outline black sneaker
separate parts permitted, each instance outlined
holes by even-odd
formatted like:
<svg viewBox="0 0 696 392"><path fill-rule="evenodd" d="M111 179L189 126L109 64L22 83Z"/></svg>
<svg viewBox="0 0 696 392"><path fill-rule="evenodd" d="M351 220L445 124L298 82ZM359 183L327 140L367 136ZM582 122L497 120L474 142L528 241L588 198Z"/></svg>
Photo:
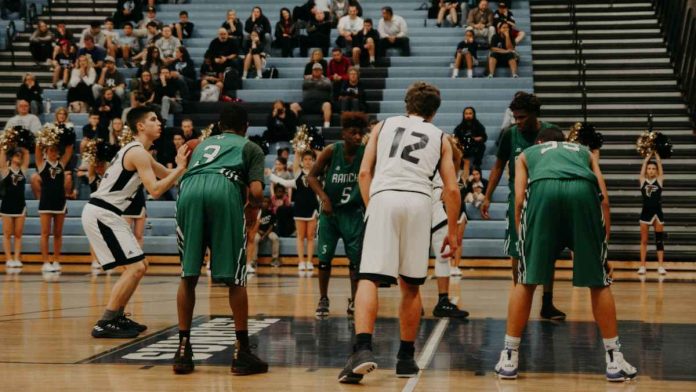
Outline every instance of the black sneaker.
<svg viewBox="0 0 696 392"><path fill-rule="evenodd" d="M355 312L354 301L353 299L349 298L348 301L348 306L346 312L349 317L353 317Z"/></svg>
<svg viewBox="0 0 696 392"><path fill-rule="evenodd" d="M543 305L540 312L540 316L545 319L557 321L562 321L566 319L566 314L556 308L552 303L548 305Z"/></svg>
<svg viewBox="0 0 696 392"><path fill-rule="evenodd" d="M329 314L329 309L330 305L329 298L327 297L322 297L319 301L316 309L315 314L317 318L324 318L328 316Z"/></svg>
<svg viewBox="0 0 696 392"><path fill-rule="evenodd" d="M99 320L93 328L91 334L95 338L112 338L116 339L133 338L137 337L140 334L137 330L126 328L122 326L118 319L111 320Z"/></svg>
<svg viewBox="0 0 696 392"><path fill-rule="evenodd" d="M408 378L417 376L420 369L413 358L407 358L403 359L401 358L397 358L396 372L396 376L402 378Z"/></svg>
<svg viewBox="0 0 696 392"><path fill-rule="evenodd" d="M377 364L371 350L363 349L353 353L348 360L346 365L339 375L338 381L341 383L355 384L360 382L365 374L367 374L377 369Z"/></svg>
<svg viewBox="0 0 696 392"><path fill-rule="evenodd" d="M125 314L118 317L117 320L121 326L122 328L135 330L139 333L143 332L148 328L145 325L138 323L131 319L126 316L131 314Z"/></svg>
<svg viewBox="0 0 696 392"><path fill-rule="evenodd" d="M462 310L458 309L456 305L450 302L448 298L444 298L438 302L433 311L433 315L436 317L440 317L459 318L463 319L469 316L469 312Z"/></svg>
<svg viewBox="0 0 696 392"><path fill-rule="evenodd" d="M249 350L240 350L237 345L233 356L231 368L231 372L236 375L248 375L264 373L268 372L268 364L260 359Z"/></svg>
<svg viewBox="0 0 696 392"><path fill-rule="evenodd" d="M175 374L188 374L194 371L193 353L189 338L184 337L180 342L177 350L175 354L173 366L173 370Z"/></svg>

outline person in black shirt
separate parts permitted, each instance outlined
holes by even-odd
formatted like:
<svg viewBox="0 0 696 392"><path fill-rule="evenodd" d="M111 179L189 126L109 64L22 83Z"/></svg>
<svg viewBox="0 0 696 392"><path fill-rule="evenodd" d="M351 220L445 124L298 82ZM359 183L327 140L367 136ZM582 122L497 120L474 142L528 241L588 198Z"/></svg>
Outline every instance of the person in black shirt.
<svg viewBox="0 0 696 392"><path fill-rule="evenodd" d="M274 34L275 38L272 44L272 47L281 49L282 57L293 57L293 50L298 44L298 30L296 25L292 18L288 8L283 7L280 12L280 19L276 24Z"/></svg>
<svg viewBox="0 0 696 392"><path fill-rule="evenodd" d="M122 106L122 101L110 87L103 90L102 96L97 103L97 110L100 116L100 124L110 124L113 118L121 117L123 111Z"/></svg>
<svg viewBox="0 0 696 392"><path fill-rule="evenodd" d="M16 95L17 100L25 100L30 103L31 111L32 114L38 115L42 113L42 90L35 76L31 73L26 73Z"/></svg>
<svg viewBox="0 0 696 392"><path fill-rule="evenodd" d="M262 79L263 65L262 57L266 57L263 51L263 44L258 33L254 30L249 35L249 39L245 41L244 50L245 55L243 63L243 70L242 79L246 79L249 70L253 64L257 74L256 79Z"/></svg>
<svg viewBox="0 0 696 392"><path fill-rule="evenodd" d="M515 44L519 44L523 39L525 37L525 33L517 29L516 28L516 21L513 15L505 1L500 1L498 4L498 8L493 16L494 26L498 26L502 22L506 22L510 25L511 29L511 36L514 41L515 39Z"/></svg>
<svg viewBox="0 0 696 392"><path fill-rule="evenodd" d="M189 118L185 118L181 120L181 133L184 140L186 142L190 140L199 138L201 136L201 132L195 129L193 125L193 121Z"/></svg>
<svg viewBox="0 0 696 392"><path fill-rule="evenodd" d="M319 49L313 50L311 55L310 60L305 66L303 75L305 80L311 78L312 72L313 67L315 63L319 63L322 67L324 75L328 70L328 65L327 61L323 57L323 52Z"/></svg>
<svg viewBox="0 0 696 392"><path fill-rule="evenodd" d="M350 67L348 71L348 80L343 81L340 91L338 93L337 99L339 103L341 112L345 112L349 111L356 112L364 112L366 109L366 104L365 91L359 79L359 73L358 69L354 67Z"/></svg>
<svg viewBox="0 0 696 392"><path fill-rule="evenodd" d="M181 42L185 41L184 40L192 37L194 28L194 23L190 22L188 12L183 9L179 14L179 22L172 24L173 28L176 32L176 35Z"/></svg>
<svg viewBox="0 0 696 392"><path fill-rule="evenodd" d="M373 23L372 19L368 18L364 20L363 29L354 36L352 43L353 46L352 51L353 63L356 64L373 66L376 60L377 50L377 46L379 42L379 32L373 28Z"/></svg>
<svg viewBox="0 0 696 392"><path fill-rule="evenodd" d="M469 106L463 110L462 120L458 126L454 129L454 134L462 146L470 146L464 152L464 159L473 161L473 166L480 167L486 147L487 136L485 128L476 117L476 112L474 108Z"/></svg>
<svg viewBox="0 0 696 392"><path fill-rule="evenodd" d="M114 22L117 28L122 28L124 23L128 22L135 23L139 22L143 18L142 11L143 4L142 0L119 0L117 4L116 11L114 14Z"/></svg>
<svg viewBox="0 0 696 392"><path fill-rule="evenodd" d="M80 152L82 152L89 141L95 139L99 139L109 141L110 136L108 126L110 119L103 123L101 113L98 111L92 111L89 116L87 124L82 127L82 135L83 137L80 143Z"/></svg>
<svg viewBox="0 0 696 392"><path fill-rule="evenodd" d="M267 239L271 241L272 255L271 266L276 267L281 266L280 253L280 240L276 232L277 218L271 207L270 198L264 197L255 225L250 231L254 234L253 242L249 244L249 255L250 253L249 261L255 266L258 256L258 251L259 243Z"/></svg>
<svg viewBox="0 0 696 392"><path fill-rule="evenodd" d="M309 22L306 28L307 34L300 36L300 53L303 57L307 56L308 48L313 47L318 47L322 49L323 54L327 54L330 45L331 23L327 21L324 12L316 11L313 18Z"/></svg>
<svg viewBox="0 0 696 392"><path fill-rule="evenodd" d="M242 63L239 57L240 51L240 47L236 40L230 39L228 31L224 28L220 28L218 31L218 37L212 40L208 48L207 52L213 60L213 64L214 68L217 73L223 73L227 67L231 66L237 69L240 75L242 71Z"/></svg>
<svg viewBox="0 0 696 392"><path fill-rule="evenodd" d="M225 22L222 23L221 27L225 28L228 31L230 38L236 40L239 46L241 47L244 36L244 27L242 23L238 18L235 10L228 10Z"/></svg>
<svg viewBox="0 0 696 392"><path fill-rule="evenodd" d="M455 61L452 76L453 79L458 77L459 70L461 69L464 64L466 65L468 78L473 78L473 67L478 62L477 57L478 44L475 40L474 34L472 30L466 30L464 40L458 44L455 54Z"/></svg>
<svg viewBox="0 0 696 392"><path fill-rule="evenodd" d="M284 142L289 142L293 137L296 131L297 125L297 118L294 112L287 109L285 103L281 100L276 100L273 104L272 112L268 116L266 122L267 129L263 132L263 137L267 142L272 143L283 141Z"/></svg>
<svg viewBox="0 0 696 392"><path fill-rule="evenodd" d="M171 76L176 79L183 80L185 83L189 91L195 90L196 84L196 74L195 65L187 49L183 46L179 46L175 51L174 61L168 66L171 72Z"/></svg>
<svg viewBox="0 0 696 392"><path fill-rule="evenodd" d="M518 78L517 71L518 67L517 60L517 54L515 50L515 42L511 35L510 26L506 21L499 24L497 34L492 37L490 48L490 52L488 61L489 69L489 78L493 77L498 63L506 63L509 65L513 78Z"/></svg>
<svg viewBox="0 0 696 392"><path fill-rule="evenodd" d="M76 48L70 43L61 44L60 50L54 58L53 65L54 68L52 78L52 86L57 89L61 89L68 84L71 72L77 58L76 53Z"/></svg>
<svg viewBox="0 0 696 392"><path fill-rule="evenodd" d="M163 67L160 71L158 83L156 83L155 91L156 95L155 102L161 105L161 115L164 123L167 119L170 112L179 113L183 111L182 101L185 97L185 94L182 88L183 81L172 78L169 69Z"/></svg>
<svg viewBox="0 0 696 392"><path fill-rule="evenodd" d="M270 22L266 16L263 13L260 7L256 6L252 10L250 17L246 20L244 29L249 35L252 31L256 31L259 35L260 40L262 45L270 44L271 39L271 27Z"/></svg>

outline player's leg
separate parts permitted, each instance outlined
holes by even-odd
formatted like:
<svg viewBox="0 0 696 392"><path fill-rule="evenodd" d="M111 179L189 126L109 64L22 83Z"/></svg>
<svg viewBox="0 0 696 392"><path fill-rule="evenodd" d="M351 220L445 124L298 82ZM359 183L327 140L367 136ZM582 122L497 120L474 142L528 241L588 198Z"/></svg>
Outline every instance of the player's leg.
<svg viewBox="0 0 696 392"><path fill-rule="evenodd" d="M332 265L331 265L339 238L339 234L336 222L335 212L333 216L328 216L322 213L319 218L318 231L318 246L319 270L318 275L320 294L320 298L314 315L319 318L328 316L329 312L330 303L328 295L328 289L331 273Z"/></svg>
<svg viewBox="0 0 696 392"><path fill-rule="evenodd" d="M431 239L432 250L435 255L435 268L434 268L438 291L438 301L433 310L433 316L438 317L465 318L470 314L463 310L458 309L458 307L450 301L449 295L450 275L450 263L449 258L442 257L440 250L448 229L444 226L432 232Z"/></svg>
<svg viewBox="0 0 696 392"><path fill-rule="evenodd" d="M143 247L144 243L144 233L146 218L144 215L141 217L133 219L133 233L137 241L141 248Z"/></svg>
<svg viewBox="0 0 696 392"><path fill-rule="evenodd" d="M364 214L362 210L357 210L342 212L338 217L338 224L342 239L344 244L346 255L349 261L349 268L351 291L351 296L348 302L347 314L351 317L354 313L354 301L357 288L360 264L361 260L365 225L364 224Z"/></svg>
<svg viewBox="0 0 696 392"><path fill-rule="evenodd" d="M416 339L421 317L422 302L419 293L420 284L411 284L405 281L402 276L399 283L401 294L401 301L399 310L400 332L400 347L397 356L397 366L396 373L398 377L414 377L420 370L415 362L414 356L415 352L415 348L414 344Z"/></svg>
<svg viewBox="0 0 696 392"><path fill-rule="evenodd" d="M662 275L666 274L666 270L663 265L664 261L664 225L659 219L655 219L654 226L654 231L656 247L656 251L658 260L658 274Z"/></svg>
<svg viewBox="0 0 696 392"><path fill-rule="evenodd" d="M649 225L645 223L641 222L640 225L640 266L638 270L638 274L642 275L646 273L647 244L649 235Z"/></svg>
<svg viewBox="0 0 696 392"><path fill-rule="evenodd" d="M298 260L298 269L303 272L306 268L304 253L305 250L304 243L307 231L307 221L299 219L295 219L296 231L296 245Z"/></svg>
<svg viewBox="0 0 696 392"><path fill-rule="evenodd" d="M451 262L452 262L451 275L458 276L462 275L460 268L461 261L463 248L460 243L460 245L456 251L454 256ZM466 220L460 220L457 225L458 235L461 239L465 230L466 224Z"/></svg>

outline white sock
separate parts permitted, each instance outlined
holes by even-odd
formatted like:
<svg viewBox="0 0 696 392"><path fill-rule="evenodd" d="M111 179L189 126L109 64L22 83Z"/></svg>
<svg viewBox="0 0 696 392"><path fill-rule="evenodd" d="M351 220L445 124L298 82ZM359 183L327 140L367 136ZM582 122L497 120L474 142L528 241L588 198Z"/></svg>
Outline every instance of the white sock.
<svg viewBox="0 0 696 392"><path fill-rule="evenodd" d="M452 76L453 78L458 76L459 72L459 69L455 68L454 67L452 74Z"/></svg>
<svg viewBox="0 0 696 392"><path fill-rule="evenodd" d="M247 78L247 74L249 74L247 72L243 72L242 78L245 79Z"/></svg>
<svg viewBox="0 0 696 392"><path fill-rule="evenodd" d="M326 122L326 120L323 125L324 128L326 128L330 127L330 122Z"/></svg>
<svg viewBox="0 0 696 392"><path fill-rule="evenodd" d="M507 349L511 350L518 351L521 341L521 337L513 337L506 334L505 337L505 347L506 351Z"/></svg>
<svg viewBox="0 0 696 392"><path fill-rule="evenodd" d="M375 62L375 58L374 56L370 56L369 61L371 62Z"/></svg>
<svg viewBox="0 0 696 392"><path fill-rule="evenodd" d="M467 70L467 76L468 78L472 78L473 76L473 70Z"/></svg>
<svg viewBox="0 0 696 392"><path fill-rule="evenodd" d="M260 78L262 78L262 71L257 71L257 76Z"/></svg>
<svg viewBox="0 0 696 392"><path fill-rule="evenodd" d="M616 336L616 337L608 339L603 339L604 346L606 351L612 350L615 351L620 351L621 344L620 344L618 336Z"/></svg>

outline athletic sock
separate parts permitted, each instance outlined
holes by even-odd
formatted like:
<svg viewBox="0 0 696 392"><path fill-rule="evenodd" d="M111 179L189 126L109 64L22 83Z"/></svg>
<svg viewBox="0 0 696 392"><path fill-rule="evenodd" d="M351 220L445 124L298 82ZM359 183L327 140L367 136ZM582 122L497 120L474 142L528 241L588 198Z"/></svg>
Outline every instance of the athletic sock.
<svg viewBox="0 0 696 392"><path fill-rule="evenodd" d="M404 359L409 359L414 357L415 350L414 343L413 341L405 341L401 340L400 343L400 347L397 356L397 358Z"/></svg>
<svg viewBox="0 0 696 392"><path fill-rule="evenodd" d="M459 73L459 69L455 68L454 68L452 72L452 77L455 78L457 77Z"/></svg>
<svg viewBox="0 0 696 392"><path fill-rule="evenodd" d="M103 314L102 319L108 321L113 320L119 316L118 311L119 310L114 311L107 309L106 308Z"/></svg>
<svg viewBox="0 0 696 392"><path fill-rule="evenodd" d="M240 350L247 351L249 350L249 340L248 331L244 330L237 330L236 332L235 330L236 339L239 344L238 346Z"/></svg>
<svg viewBox="0 0 696 392"><path fill-rule="evenodd" d="M449 300L448 295L448 293L442 293L438 294L438 301L441 302L444 300Z"/></svg>
<svg viewBox="0 0 696 392"><path fill-rule="evenodd" d="M472 78L473 76L473 70L467 70L467 76L468 78Z"/></svg>
<svg viewBox="0 0 696 392"><path fill-rule="evenodd" d="M518 351L521 341L521 337L513 337L506 334L504 342L505 342L505 349L507 350L511 350Z"/></svg>
<svg viewBox="0 0 696 392"><path fill-rule="evenodd" d="M609 350L616 351L620 351L621 344L620 344L618 336L615 336L617 337L607 339L603 339L604 347L606 351L611 351Z"/></svg>
<svg viewBox="0 0 696 392"><path fill-rule="evenodd" d="M545 292L543 293L542 302L542 306L552 306L553 304L553 292Z"/></svg>
<svg viewBox="0 0 696 392"><path fill-rule="evenodd" d="M325 128L329 128L330 126L330 122L326 122L326 120L323 124L324 129Z"/></svg>
<svg viewBox="0 0 696 392"><path fill-rule="evenodd" d="M375 61L375 57L374 56L370 56L369 58L369 62L372 63L376 62Z"/></svg>
<svg viewBox="0 0 696 392"><path fill-rule="evenodd" d="M363 349L372 350L372 334L368 333L361 333L356 335L356 340L355 351L357 351Z"/></svg>
<svg viewBox="0 0 696 392"><path fill-rule="evenodd" d="M125 313L125 306L123 306L118 309L118 317L123 316Z"/></svg>
<svg viewBox="0 0 696 392"><path fill-rule="evenodd" d="M180 343L184 338L187 338L190 342L190 330L179 330L179 339Z"/></svg>

